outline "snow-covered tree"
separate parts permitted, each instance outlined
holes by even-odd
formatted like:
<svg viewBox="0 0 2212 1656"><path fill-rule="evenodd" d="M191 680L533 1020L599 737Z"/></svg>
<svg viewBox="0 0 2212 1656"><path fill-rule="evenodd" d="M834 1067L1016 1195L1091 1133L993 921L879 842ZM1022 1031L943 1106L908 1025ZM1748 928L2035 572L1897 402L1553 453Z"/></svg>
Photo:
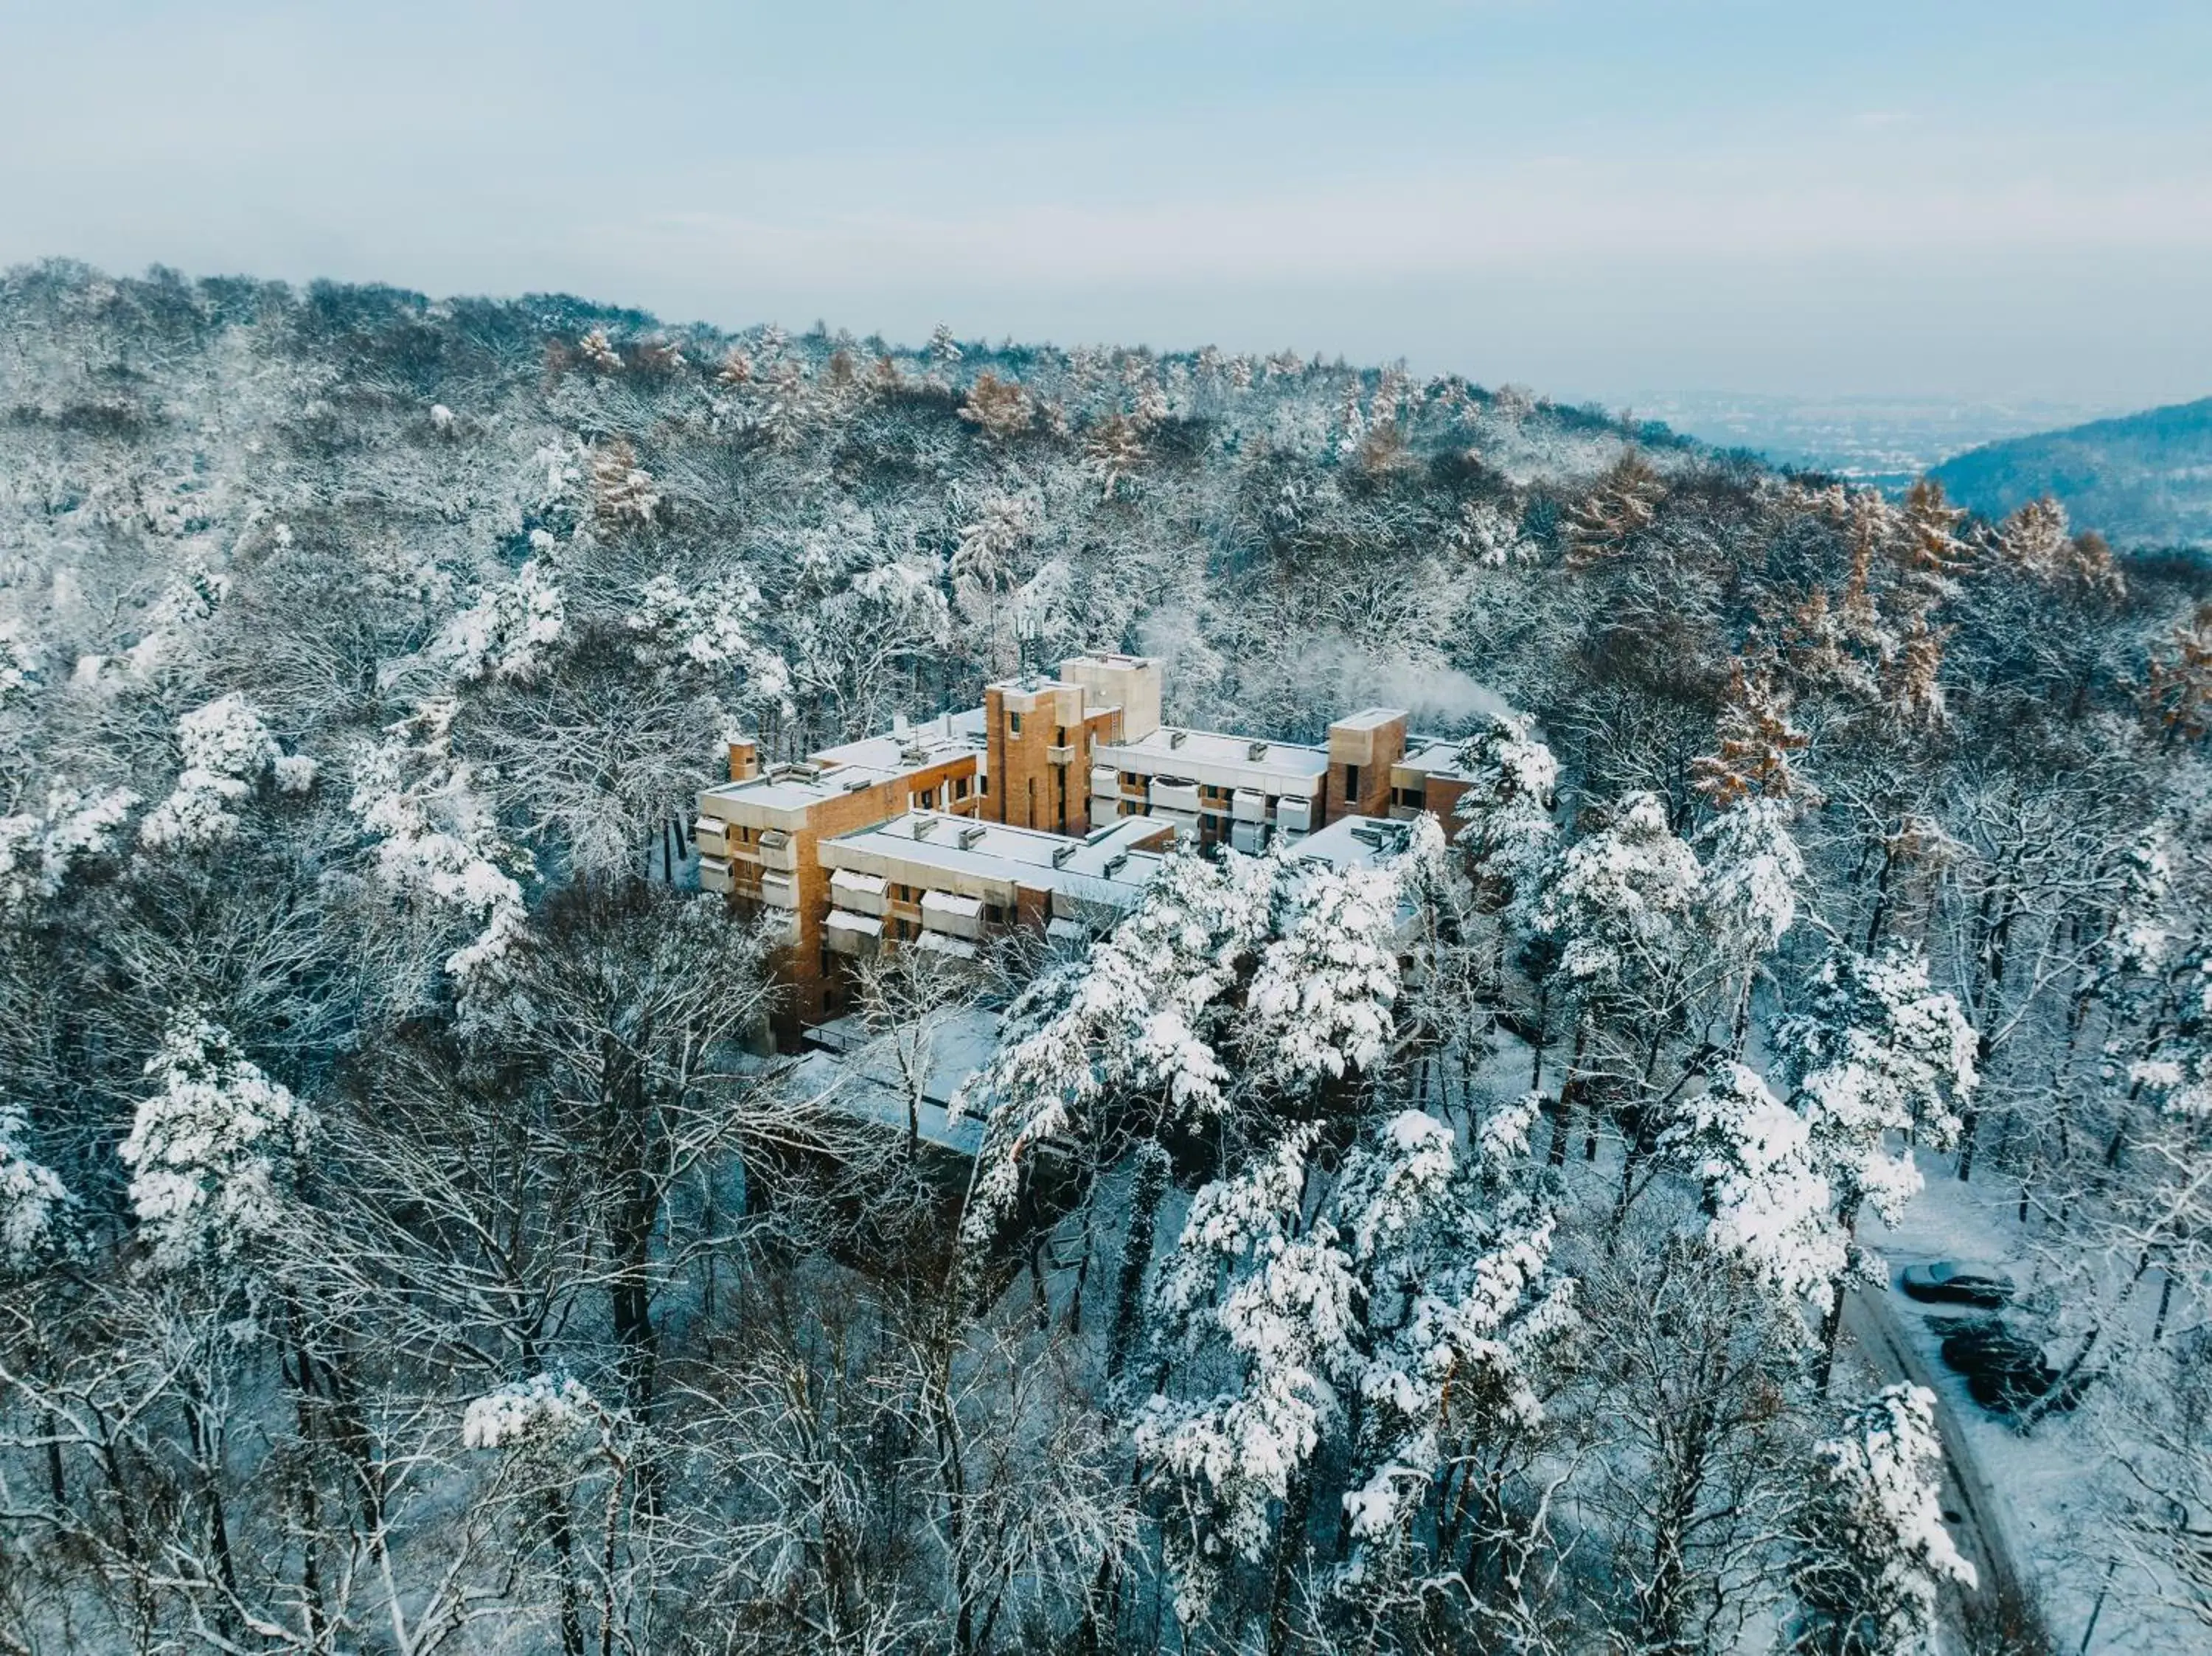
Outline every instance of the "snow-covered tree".
<svg viewBox="0 0 2212 1656"><path fill-rule="evenodd" d="M1534 903L1546 863L1553 853L1558 832L1552 816L1559 773L1557 756L1534 733L1534 719L1522 713L1492 715L1462 747L1456 765L1471 779L1453 810L1459 824L1454 840L1468 852L1478 876L1522 903Z"/></svg>
<svg viewBox="0 0 2212 1656"><path fill-rule="evenodd" d="M1732 663L1730 686L1719 718L1717 752L1693 759L1691 767L1692 784L1717 811L1725 812L1747 798L1787 799L1805 792L1793 768L1792 755L1806 748L1809 738L1790 723L1790 701L1769 669L1738 659Z"/></svg>
<svg viewBox="0 0 2212 1656"><path fill-rule="evenodd" d="M304 755L285 755L254 707L235 692L182 716L176 724L177 741L183 761L173 791L141 821L138 837L143 845L155 849L202 850L234 838L241 821L234 810L265 777L272 777L280 792L300 795L312 787L317 773L314 761Z"/></svg>
<svg viewBox="0 0 2212 1656"><path fill-rule="evenodd" d="M1702 1180L1711 1241L1766 1282L1786 1305L1809 1301L1823 1313L1824 1376L1832 1362L1844 1288L1853 1280L1879 1280L1881 1263L1855 1240L1859 1215L1869 1206L1893 1224L1921 1183L1910 1144L1948 1145L1958 1133L1957 1107L1977 1087L1976 1036L1952 995L1929 988L1925 960L1899 946L1870 959L1839 944L1824 959L1804 1010L1779 1021L1771 1036L1784 1097L1743 1064L1723 1061L1707 1069L1704 1089L1689 1096L1664 1138Z"/></svg>
<svg viewBox="0 0 2212 1656"><path fill-rule="evenodd" d="M76 1251L80 1241L78 1204L58 1174L33 1157L29 1149L29 1125L22 1111L12 1106L0 1105L0 1280L25 1277Z"/></svg>
<svg viewBox="0 0 2212 1656"><path fill-rule="evenodd" d="M1735 977L1729 1043L1731 1053L1741 1054L1748 1034L1751 998L1758 972L1796 921L1800 889L1807 876L1806 862L1790 828L1790 804L1780 798L1746 797L1718 814L1698 833L1694 842L1705 855L1702 899L1711 930Z"/></svg>
<svg viewBox="0 0 2212 1656"><path fill-rule="evenodd" d="M548 650L562 638L566 628L566 604L562 590L539 560L532 558L520 567L512 582L482 594L471 608L446 624L425 654L458 682L465 682L489 676L529 682L543 670Z"/></svg>
<svg viewBox="0 0 2212 1656"><path fill-rule="evenodd" d="M94 861L117 850L118 834L138 797L125 788L88 796L71 787L50 787L42 810L0 817L0 917L23 913L33 902L58 895L70 873L82 863Z"/></svg>
<svg viewBox="0 0 2212 1656"><path fill-rule="evenodd" d="M1339 1406L1334 1385L1352 1364L1357 1288L1336 1230L1327 1220L1303 1222L1302 1204L1316 1126L1290 1129L1276 1147L1236 1177L1210 1184L1194 1198L1178 1245L1163 1271L1155 1295L1155 1326L1165 1348L1203 1374L1224 1372L1219 1390L1190 1398L1157 1395L1146 1405L1136 1429L1137 1450L1167 1488L1170 1508L1164 1532L1177 1581L1176 1611L1186 1626L1201 1618L1214 1596L1218 1578L1236 1557L1258 1563L1273 1533L1271 1515L1318 1446L1324 1422Z"/></svg>
<svg viewBox="0 0 2212 1656"><path fill-rule="evenodd" d="M404 895L428 896L462 913L481 929L475 938L447 956L446 970L465 983L502 961L526 916L519 872L528 873L529 859L507 843L476 786L471 766L453 755L450 728L457 708L451 701L436 701L416 717L391 725L382 741L356 749L350 810L376 844L378 875L392 890Z"/></svg>
<svg viewBox="0 0 2212 1656"><path fill-rule="evenodd" d="M1790 1308L1809 1301L1826 1313L1850 1265L1846 1239L1836 1219L1834 1193L1815 1156L1808 1119L1777 1098L1762 1077L1738 1062L1720 1065L1687 1106L1668 1140L1704 1186L1708 1239L1721 1253L1738 1260Z"/></svg>
<svg viewBox="0 0 2212 1656"><path fill-rule="evenodd" d="M573 1454L588 1448L609 1427L609 1418L586 1386L565 1374L542 1373L471 1399L465 1409L460 1427L465 1448L508 1453Z"/></svg>
<svg viewBox="0 0 2212 1656"><path fill-rule="evenodd" d="M291 1181L313 1125L310 1111L245 1055L228 1032L189 1006L171 1016L157 1052L144 1066L154 1089L139 1104L119 1156L131 1174L128 1192L156 1267L174 1270L204 1259L234 1261L272 1238L283 1227Z"/></svg>
<svg viewBox="0 0 2212 1656"><path fill-rule="evenodd" d="M1332 1203L1362 1289L1352 1380L1364 1404L1345 1517L1356 1549L1347 1583L1357 1594L1378 1590L1382 1575L1404 1575L1424 1540L1448 1555L1455 1526L1443 1492L1455 1478L1491 1457L1496 1440L1523 1435L1542 1420L1534 1371L1573 1319L1572 1283L1560 1280L1550 1267L1555 1216L1527 1184L1525 1166L1536 1102L1527 1096L1487 1113L1464 1145L1443 1123L1419 1110L1402 1110L1375 1127L1347 1160Z"/></svg>
<svg viewBox="0 0 2212 1656"><path fill-rule="evenodd" d="M1798 1647L1826 1656L1911 1656L1936 1648L1939 1593L1948 1586L1973 1588L1978 1577L1943 1525L1939 1486L1942 1448L1935 1428L1935 1396L1923 1387L1903 1384L1886 1389L1850 1416L1841 1435L1818 1445L1815 1478L1801 1516L1794 1586L1806 1612Z"/></svg>

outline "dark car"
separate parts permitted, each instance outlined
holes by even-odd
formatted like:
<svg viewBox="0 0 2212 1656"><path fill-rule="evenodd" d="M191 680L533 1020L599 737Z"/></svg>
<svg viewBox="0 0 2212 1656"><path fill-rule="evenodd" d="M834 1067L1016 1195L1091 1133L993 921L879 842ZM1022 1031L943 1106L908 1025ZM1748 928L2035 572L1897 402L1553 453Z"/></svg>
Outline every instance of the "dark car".
<svg viewBox="0 0 2212 1656"><path fill-rule="evenodd" d="M2011 1302L2015 1292L2013 1282L2001 1272L1963 1265L1952 1261L1941 1260L1908 1266L1901 1274L1900 1285L1906 1295L1923 1302L1959 1304L1984 1309L1997 1309Z"/></svg>
<svg viewBox="0 0 2212 1656"><path fill-rule="evenodd" d="M1989 1319L1961 1325L1944 1338L1940 1349L1943 1362L1965 1377L1969 1394L1984 1408L2011 1414L2027 1409L2044 1397L2058 1380L2057 1372L2046 1362L2041 1344L2010 1329L2001 1320Z"/></svg>

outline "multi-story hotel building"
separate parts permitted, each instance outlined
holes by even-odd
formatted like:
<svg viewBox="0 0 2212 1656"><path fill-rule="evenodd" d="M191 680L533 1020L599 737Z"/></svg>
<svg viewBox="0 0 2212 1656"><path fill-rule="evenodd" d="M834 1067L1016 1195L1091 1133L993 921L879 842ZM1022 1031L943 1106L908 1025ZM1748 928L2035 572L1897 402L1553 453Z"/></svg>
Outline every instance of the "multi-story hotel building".
<svg viewBox="0 0 2212 1656"><path fill-rule="evenodd" d="M1448 815L1467 781L1455 769L1456 743L1408 736L1403 711L1371 708L1332 724L1320 746L1162 725L1161 664L1154 658L1094 652L1064 661L1056 677L1029 676L988 685L982 706L818 752L804 762L761 768L750 743L731 745L729 783L702 792L695 829L702 886L767 918L787 948L792 996L786 1034L843 1010L847 961L900 943L969 955L996 929L1021 925L1068 937L1099 929L1136 904L1165 849L1178 840L1256 853L1275 842L1295 843L1343 819Z"/></svg>

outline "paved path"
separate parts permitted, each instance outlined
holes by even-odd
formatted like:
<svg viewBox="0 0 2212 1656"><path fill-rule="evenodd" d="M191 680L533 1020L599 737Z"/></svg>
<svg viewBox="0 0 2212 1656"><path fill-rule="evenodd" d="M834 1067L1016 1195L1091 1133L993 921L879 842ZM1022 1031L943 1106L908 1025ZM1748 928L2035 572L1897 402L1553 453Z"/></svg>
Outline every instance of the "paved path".
<svg viewBox="0 0 2212 1656"><path fill-rule="evenodd" d="M1954 1528L1962 1552L1975 1564L1983 1592L2012 1588L2019 1580L2018 1560L2005 1533L1998 1502L1972 1454L1967 1438L1947 1394L1899 1323L1893 1296L1887 1291L1851 1291L1846 1294L1843 1327L1887 1380L1908 1380L1928 1389L1936 1397L1935 1421L1945 1454L1944 1507L1961 1516Z"/></svg>

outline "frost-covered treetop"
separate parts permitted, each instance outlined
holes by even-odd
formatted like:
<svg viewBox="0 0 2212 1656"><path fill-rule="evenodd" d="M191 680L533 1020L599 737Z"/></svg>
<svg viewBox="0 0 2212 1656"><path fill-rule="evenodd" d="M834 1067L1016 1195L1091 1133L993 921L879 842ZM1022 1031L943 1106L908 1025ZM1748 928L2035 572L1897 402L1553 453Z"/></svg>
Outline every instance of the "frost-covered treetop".
<svg viewBox="0 0 2212 1656"><path fill-rule="evenodd" d="M1561 941L1563 970L1577 983L1600 992L1620 986L1638 961L1674 963L1686 956L1692 918L1703 885L1703 871L1692 848L1671 831L1664 803L1655 794L1639 792L1621 800L1609 823L1564 852L1536 906L1537 924Z"/></svg>
<svg viewBox="0 0 2212 1656"><path fill-rule="evenodd" d="M1833 1216L1834 1192L1818 1162L1808 1119L1777 1098L1761 1077L1742 1064L1726 1063L1716 1070L1669 1137L1703 1184L1709 1216L1707 1239L1723 1253L1739 1259L1787 1306L1809 1301L1826 1311L1848 1265L1848 1245Z"/></svg>
<svg viewBox="0 0 2212 1656"><path fill-rule="evenodd" d="M1954 1142L1960 1125L1955 1109L1978 1086L1977 1035L1953 995L1930 989L1925 956L1894 941L1871 958L1839 944L1823 961L1806 1009L1779 1022L1771 1039L1783 1077L1795 1084L1795 1101L1806 1115L1816 1156L1838 1186L1838 1199L1849 1203L1865 1198L1892 1223L1922 1182L1910 1156L1887 1148L1888 1135L1914 1132L1921 1142L1940 1149Z"/></svg>
<svg viewBox="0 0 2212 1656"><path fill-rule="evenodd" d="M58 895L72 869L115 851L117 833L138 800L135 792L121 788L91 796L63 786L49 788L43 810L0 817L0 915L20 914L37 901Z"/></svg>
<svg viewBox="0 0 2212 1656"><path fill-rule="evenodd" d="M557 1455L581 1452L605 1437L611 1419L586 1386L563 1374L543 1373L510 1384L469 1401L462 1415L461 1435L464 1446L469 1449Z"/></svg>
<svg viewBox="0 0 2212 1656"><path fill-rule="evenodd" d="M538 559L524 561L511 582L483 593L475 604L447 623L425 653L461 682L488 677L528 681L542 672L549 648L562 636L568 621L564 592Z"/></svg>
<svg viewBox="0 0 2212 1656"><path fill-rule="evenodd" d="M128 1192L157 1268L174 1269L202 1259L234 1259L272 1235L281 1224L287 1198L284 1186L306 1148L313 1124L312 1115L283 1085L272 1080L240 1051L229 1033L189 1007L172 1014L159 1050L144 1067L155 1089L137 1107L131 1131L118 1153L132 1173Z"/></svg>
<svg viewBox="0 0 2212 1656"><path fill-rule="evenodd" d="M493 814L475 787L471 766L453 755L450 732L456 706L441 698L428 703L417 715L391 725L381 741L356 749L350 808L367 834L376 839L378 875L395 892L428 896L470 917L479 928L477 937L448 956L446 968L466 990L488 975L495 975L526 919L522 886L509 868L526 869L528 862L501 837Z"/></svg>
<svg viewBox="0 0 2212 1656"><path fill-rule="evenodd" d="M1014 1003L994 1059L964 1084L953 1109L988 1115L981 1170L963 1228L971 1240L986 1238L1015 1195L1022 1162L1036 1143L1087 1131L1094 1112L1107 1102L1152 1100L1167 1120L1194 1125L1222 1117L1242 1101L1301 1093L1378 1062L1388 1050L1400 974L1395 941L1401 897L1441 847L1433 825L1386 869L1340 871L1275 852L1256 859L1231 852L1217 864L1188 852L1170 857L1136 909L1082 959L1047 975Z"/></svg>
<svg viewBox="0 0 2212 1656"><path fill-rule="evenodd" d="M1935 1395L1919 1386L1897 1385L1885 1389L1854 1413L1845 1434L1816 1446L1823 1478L1814 1495L1817 1548L1809 1577L1814 1604L1838 1619L1864 1625L1875 1635L1870 1644L1854 1647L1884 1653L1918 1653L1934 1648L1939 1589L1948 1583L1973 1588L1978 1578L1943 1524L1938 1480L1943 1452L1935 1428Z"/></svg>
<svg viewBox="0 0 2212 1656"><path fill-rule="evenodd" d="M301 755L286 756L252 704L239 693L232 693L179 718L175 735L183 762L174 789L140 824L139 840L149 847L200 850L233 839L241 822L233 808L248 796L264 776L273 775L282 792L306 793L316 778L314 761Z"/></svg>
<svg viewBox="0 0 2212 1656"><path fill-rule="evenodd" d="M1696 837L1705 857L1704 899L1724 937L1758 956L1771 952L1796 921L1798 891L1806 877L1806 863L1790 829L1790 804L1780 798L1750 797L1716 816Z"/></svg>
<svg viewBox="0 0 2212 1656"><path fill-rule="evenodd" d="M12 1106L0 1105L0 1278L26 1275L76 1250L75 1199L58 1174L32 1157L28 1150L28 1124L23 1112Z"/></svg>

